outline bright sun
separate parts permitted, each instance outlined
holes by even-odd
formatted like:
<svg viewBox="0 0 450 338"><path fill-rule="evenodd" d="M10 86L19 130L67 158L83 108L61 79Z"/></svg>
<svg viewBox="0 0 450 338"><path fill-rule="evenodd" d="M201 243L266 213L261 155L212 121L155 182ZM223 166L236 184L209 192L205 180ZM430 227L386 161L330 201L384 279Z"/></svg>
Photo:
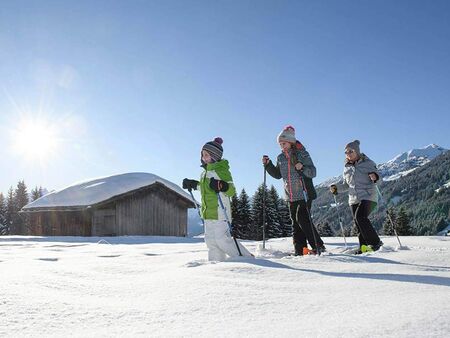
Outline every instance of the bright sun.
<svg viewBox="0 0 450 338"><path fill-rule="evenodd" d="M13 132L12 137L13 150L18 155L29 161L39 160L42 163L57 152L58 144L58 129L48 121L44 119L40 119L26 118L28 119L21 120Z"/></svg>

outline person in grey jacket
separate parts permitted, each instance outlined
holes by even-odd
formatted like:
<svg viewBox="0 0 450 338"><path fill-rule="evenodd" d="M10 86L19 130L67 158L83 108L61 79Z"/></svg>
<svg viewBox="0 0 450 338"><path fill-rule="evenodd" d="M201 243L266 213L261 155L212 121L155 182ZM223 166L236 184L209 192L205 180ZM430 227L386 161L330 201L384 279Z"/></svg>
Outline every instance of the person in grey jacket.
<svg viewBox="0 0 450 338"><path fill-rule="evenodd" d="M380 176L375 163L363 153L360 152L360 140L354 140L346 145L345 150L346 159L343 174L343 185L348 188L349 202L352 212L354 221L359 232L358 236L359 240L360 248L369 246L371 250L376 251L381 247L382 243L377 233L373 227L368 217L375 208L378 201L375 183L380 179ZM333 193L337 192L337 185L331 185L329 190Z"/></svg>
<svg viewBox="0 0 450 338"><path fill-rule="evenodd" d="M315 254L319 249L322 253L325 249L323 242L311 221L310 212L312 200L316 196L312 180L316 175L316 169L309 154L300 142L296 141L295 130L292 126L286 126L278 136L277 139L282 151L277 157L276 167L272 162L268 156L264 155L262 161L268 173L273 177L277 179L283 178L286 199L289 203L289 207L293 230L293 242L295 251L295 255L302 255L310 253ZM310 251L307 246L307 240L312 248ZM304 194L304 188L306 192L306 201Z"/></svg>

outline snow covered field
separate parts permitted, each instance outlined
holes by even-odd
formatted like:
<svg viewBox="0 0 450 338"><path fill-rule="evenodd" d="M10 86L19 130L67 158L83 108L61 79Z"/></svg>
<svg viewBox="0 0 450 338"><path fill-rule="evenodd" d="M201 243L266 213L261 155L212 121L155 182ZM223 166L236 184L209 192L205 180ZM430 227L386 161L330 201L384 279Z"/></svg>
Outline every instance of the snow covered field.
<svg viewBox="0 0 450 338"><path fill-rule="evenodd" d="M386 245L381 252L356 256L340 254L343 244L342 238L325 238L325 244L332 254L302 257L284 256L276 251L290 252L292 247L290 238L271 240L266 245L272 250L264 252L258 249L258 242L245 242L246 246L259 257L253 260L235 260L218 263L206 262L206 248L202 239L187 238L139 237L96 238L61 237L51 238L10 236L0 238L0 337L65 337L69 336L88 337L179 337L450 337L450 237L401 237L402 243L410 250L396 250L396 238L382 238ZM356 238L350 238L349 242L356 246Z"/></svg>

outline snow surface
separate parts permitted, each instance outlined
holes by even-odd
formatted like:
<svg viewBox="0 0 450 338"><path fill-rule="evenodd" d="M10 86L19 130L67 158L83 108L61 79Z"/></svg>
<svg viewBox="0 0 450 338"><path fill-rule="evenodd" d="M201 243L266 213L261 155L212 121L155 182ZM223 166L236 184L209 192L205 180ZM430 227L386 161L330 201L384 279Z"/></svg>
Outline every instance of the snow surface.
<svg viewBox="0 0 450 338"><path fill-rule="evenodd" d="M400 237L405 249L396 249L396 237L382 237L385 245L379 252L357 256L342 254L343 238L324 238L330 255L298 257L285 256L292 249L291 238L270 240L266 244L267 250L261 250L261 242L245 242L246 246L257 255L257 259L235 259L224 262L206 262L206 247L201 238L149 237L118 237L109 238L0 236L0 267L2 274L0 289L0 337L317 337L450 337L450 237ZM356 245L356 238L347 238L349 244Z"/></svg>
<svg viewBox="0 0 450 338"><path fill-rule="evenodd" d="M159 182L183 197L191 200L190 195L185 192L182 188L175 184L154 174L137 172L135 173L128 173L92 179L77 183L58 191L54 191L26 205L23 209L60 207L75 206L89 206L109 199L116 196Z"/></svg>

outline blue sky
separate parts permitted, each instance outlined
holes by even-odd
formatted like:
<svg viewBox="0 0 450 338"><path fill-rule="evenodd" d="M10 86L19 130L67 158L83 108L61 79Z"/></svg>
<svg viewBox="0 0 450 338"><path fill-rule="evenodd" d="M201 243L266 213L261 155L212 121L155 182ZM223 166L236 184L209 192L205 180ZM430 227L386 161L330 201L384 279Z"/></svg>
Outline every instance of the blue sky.
<svg viewBox="0 0 450 338"><path fill-rule="evenodd" d="M377 163L383 162L406 150L434 143L450 149L450 65L450 1L255 1L5 1L0 12L0 191L4 193L23 178L29 187L40 185L52 190L89 178L133 171L151 172L177 183L185 177L196 178L200 175L199 155L202 145L216 136L224 138L225 158L229 159L236 186L252 194L264 178L260 157L265 153L273 158L280 152L275 137L289 123L296 128L298 137L309 150L318 170L317 183L342 172L343 146L354 138L361 139L361 148ZM28 138L18 147L17 136L30 122L41 126L40 133L50 134L51 147ZM269 178L269 183L281 188L281 183Z"/></svg>

